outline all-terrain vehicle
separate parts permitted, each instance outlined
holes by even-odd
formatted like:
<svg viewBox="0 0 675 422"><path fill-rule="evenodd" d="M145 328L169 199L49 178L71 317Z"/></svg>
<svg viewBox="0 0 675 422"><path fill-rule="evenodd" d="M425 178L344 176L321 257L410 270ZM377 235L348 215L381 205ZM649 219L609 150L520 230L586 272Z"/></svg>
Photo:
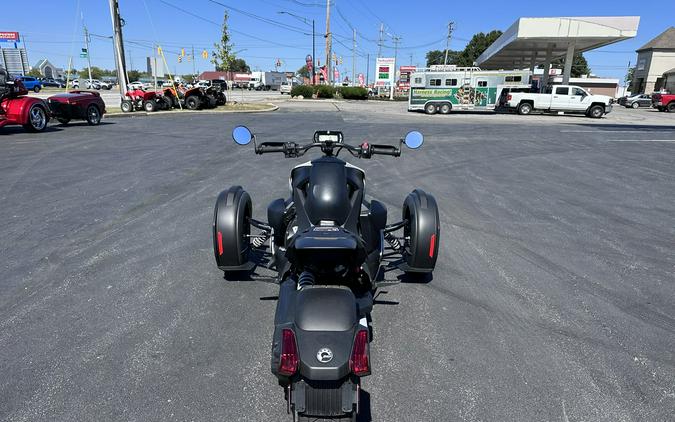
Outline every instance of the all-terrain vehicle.
<svg viewBox="0 0 675 422"><path fill-rule="evenodd" d="M135 110L144 110L147 112L153 112L157 110L162 110L171 108L171 101L163 96L154 91L146 91L141 88L137 89L132 89L126 92L125 97L122 101L120 107L123 112L131 112Z"/></svg>
<svg viewBox="0 0 675 422"><path fill-rule="evenodd" d="M207 108L212 108L216 107L216 97L207 95L206 88L195 86L191 88L187 88L181 85L176 88L177 89L182 106L189 110L195 110Z"/></svg>
<svg viewBox="0 0 675 422"><path fill-rule="evenodd" d="M0 67L0 127L11 125L22 125L27 131L36 132L42 131L46 128L50 118L48 104L43 100L38 98L26 96L28 91L20 80L11 77L3 67Z"/></svg>
<svg viewBox="0 0 675 422"><path fill-rule="evenodd" d="M57 94L50 97L47 100L52 116L62 124L67 125L71 120L76 119L86 120L89 125L98 125L106 111L104 102L98 92L74 90L67 93Z"/></svg>
<svg viewBox="0 0 675 422"><path fill-rule="evenodd" d="M355 420L360 409L360 392L361 378L370 374L371 313L378 281L383 273L397 267L412 277L428 277L435 267L439 248L440 231L439 214L434 197L419 189L412 191L403 203L400 221L387 224L387 209L383 203L365 198L365 171L338 158L341 151L356 158L369 159L377 155L400 156L402 143L414 149L422 146L423 138L421 132L411 131L397 146L363 143L357 146L346 144L340 131L317 131L311 143L302 146L292 141L259 143L245 126L234 128L233 137L238 144L254 143L256 154L281 153L288 158L300 157L311 150L319 148L324 155L292 169L289 183L292 196L275 200L267 207L267 222L254 219L251 197L241 186L233 186L219 194L215 206L213 226L213 247L217 266L224 271L226 279L250 279L256 275L256 268L265 264L276 272L274 281L280 284L272 343L271 370L284 390L288 410L294 421L327 418L334 420Z"/></svg>

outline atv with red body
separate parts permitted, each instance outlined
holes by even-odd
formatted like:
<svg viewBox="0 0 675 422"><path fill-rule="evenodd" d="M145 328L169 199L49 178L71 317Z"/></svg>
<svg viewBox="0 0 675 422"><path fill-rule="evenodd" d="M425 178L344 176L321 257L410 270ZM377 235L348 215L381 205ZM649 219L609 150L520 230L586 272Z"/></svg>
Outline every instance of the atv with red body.
<svg viewBox="0 0 675 422"><path fill-rule="evenodd" d="M10 77L4 68L0 67L0 127L11 125L22 125L26 130L34 132L42 131L46 128L49 121L49 109L46 102L41 99L33 97L27 97L28 91L20 80L16 80Z"/></svg>
<svg viewBox="0 0 675 422"><path fill-rule="evenodd" d="M50 97L47 99L52 116L58 120L61 124L66 125L73 119L79 119L86 120L89 125L98 125L106 111L104 102L101 98L99 92L75 90L67 93L58 94Z"/></svg>
<svg viewBox="0 0 675 422"><path fill-rule="evenodd" d="M131 112L135 110L144 110L147 112L153 112L159 109L166 109L170 108L170 102L162 95L158 95L158 93L153 91L145 91L142 89L134 89L126 92L125 97L121 103L121 110L124 112Z"/></svg>

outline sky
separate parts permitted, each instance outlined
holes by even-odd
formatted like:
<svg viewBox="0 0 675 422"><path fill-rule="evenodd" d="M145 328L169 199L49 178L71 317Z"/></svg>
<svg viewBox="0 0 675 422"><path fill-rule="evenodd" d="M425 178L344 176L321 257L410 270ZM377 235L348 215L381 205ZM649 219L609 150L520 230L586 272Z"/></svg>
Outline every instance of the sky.
<svg viewBox="0 0 675 422"><path fill-rule="evenodd" d="M384 24L383 57L394 56L394 40L398 39L398 65L424 65L426 51L445 48L448 22L453 20L455 25L450 48L461 51L474 33L506 29L520 17L637 15L641 17L637 37L585 54L593 73L599 76L624 79L629 63L635 65L635 50L675 23L675 0L619 0L513 1L493 0L480 2L441 0L420 1L380 0L331 0L331 31L334 35L333 50L344 59L339 68L342 78L352 74L352 31L356 29L356 73L365 73L369 69L372 81L380 28ZM138 70L145 70L146 57L153 55L153 45L162 45L171 71L183 75L206 70L214 70L210 61L200 58L203 50L212 51L214 42L219 41L224 10L228 10L233 50L255 70L273 70L278 58L281 62L280 71L295 71L305 63L305 57L312 52L311 19L315 24L316 56L323 65L325 58L326 0L119 0L121 15L125 22L124 31L127 65ZM73 67L80 69L86 66L86 60L79 57L80 49L84 46L83 23L92 35L90 48L92 65L110 69L114 68L111 36L112 32L108 0L33 0L31 4L39 13L9 13L0 14L0 31L18 31L26 45L31 66L45 57L57 66L67 68L69 57L73 56ZM194 46L197 61L178 63L178 54L183 47L189 53ZM3 42L0 47L11 47Z"/></svg>

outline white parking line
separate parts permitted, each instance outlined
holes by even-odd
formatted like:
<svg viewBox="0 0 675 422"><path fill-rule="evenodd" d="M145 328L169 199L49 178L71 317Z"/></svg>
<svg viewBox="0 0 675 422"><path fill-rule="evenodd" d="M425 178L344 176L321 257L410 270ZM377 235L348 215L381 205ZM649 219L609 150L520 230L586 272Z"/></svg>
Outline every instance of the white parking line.
<svg viewBox="0 0 675 422"><path fill-rule="evenodd" d="M606 141L611 142L660 142L671 143L675 143L675 140L661 139L651 139L633 140L611 139Z"/></svg>
<svg viewBox="0 0 675 422"><path fill-rule="evenodd" d="M561 133L603 133L603 134L615 132L622 133L645 133L645 130L625 130L616 129L612 130L560 130ZM658 132L675 132L675 129L662 129ZM658 126L652 126L652 128L658 128Z"/></svg>

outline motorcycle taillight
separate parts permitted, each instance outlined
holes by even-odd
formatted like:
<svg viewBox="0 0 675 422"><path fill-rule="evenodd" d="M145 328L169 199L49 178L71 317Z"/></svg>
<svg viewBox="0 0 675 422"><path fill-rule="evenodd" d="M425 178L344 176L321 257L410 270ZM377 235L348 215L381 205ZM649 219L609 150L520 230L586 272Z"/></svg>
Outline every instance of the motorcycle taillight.
<svg viewBox="0 0 675 422"><path fill-rule="evenodd" d="M299 359L297 349L295 334L291 329L282 329L282 343L279 371L280 375L291 376L297 371Z"/></svg>
<svg viewBox="0 0 675 422"><path fill-rule="evenodd" d="M356 335L349 364L352 372L357 376L364 376L370 374L368 351L368 330L359 330Z"/></svg>

